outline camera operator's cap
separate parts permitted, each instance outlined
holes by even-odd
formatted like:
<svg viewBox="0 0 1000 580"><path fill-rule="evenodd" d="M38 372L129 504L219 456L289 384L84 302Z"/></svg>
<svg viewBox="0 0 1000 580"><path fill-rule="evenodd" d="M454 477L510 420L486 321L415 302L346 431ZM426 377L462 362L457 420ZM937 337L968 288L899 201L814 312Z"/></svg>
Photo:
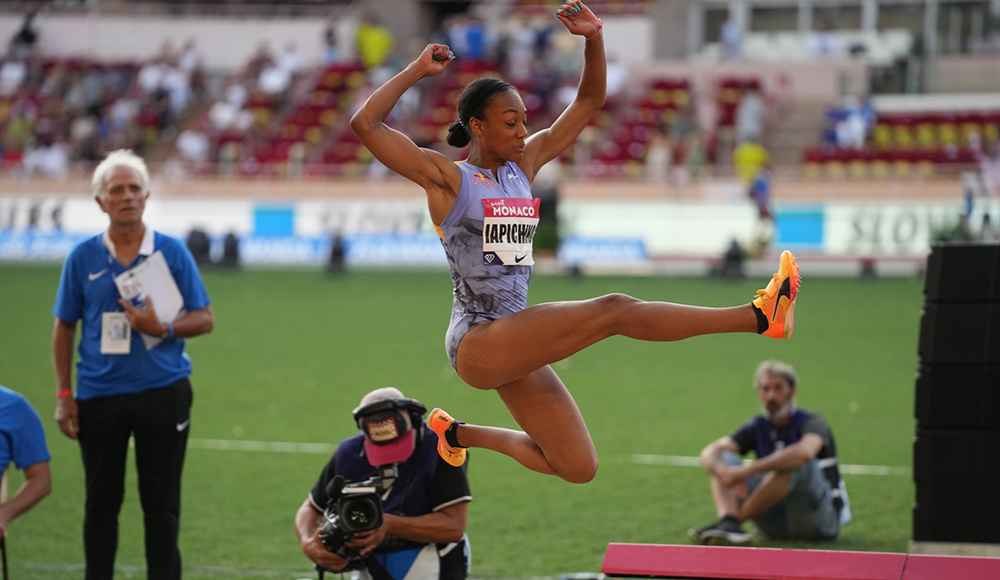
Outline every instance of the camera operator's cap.
<svg viewBox="0 0 1000 580"><path fill-rule="evenodd" d="M394 404L396 399L405 399L404 395L395 387L384 387L368 393L362 400L357 411L359 426L365 434L365 450L368 462L375 467L388 464L405 462L412 454L415 447L414 433L409 415L406 410ZM375 405L381 401L393 402L391 405ZM372 412L368 413L364 408L372 405Z"/></svg>

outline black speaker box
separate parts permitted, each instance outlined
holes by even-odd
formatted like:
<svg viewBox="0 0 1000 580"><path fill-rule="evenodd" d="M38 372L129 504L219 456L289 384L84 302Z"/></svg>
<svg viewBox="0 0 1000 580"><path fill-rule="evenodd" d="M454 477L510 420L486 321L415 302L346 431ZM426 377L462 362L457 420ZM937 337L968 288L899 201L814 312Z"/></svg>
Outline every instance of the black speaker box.
<svg viewBox="0 0 1000 580"><path fill-rule="evenodd" d="M927 303L921 316L920 332L918 353L923 364L1000 364L1000 304L980 303L939 304Z"/></svg>
<svg viewBox="0 0 1000 580"><path fill-rule="evenodd" d="M925 282L925 294L928 300L938 302L1000 302L1000 245L994 245L963 243L945 243L934 245L928 258Z"/></svg>
<svg viewBox="0 0 1000 580"><path fill-rule="evenodd" d="M1000 365L957 365L947 366L921 365L916 380L915 416L920 428L975 429L1000 429Z"/></svg>
<svg viewBox="0 0 1000 580"><path fill-rule="evenodd" d="M1000 495L997 491L997 482L1000 475L1000 431L994 430L951 431L919 428L914 445L914 480L916 484L916 503L913 510L913 540L920 541L985 543L1000 543L1000 526L995 518L1000 515Z"/></svg>

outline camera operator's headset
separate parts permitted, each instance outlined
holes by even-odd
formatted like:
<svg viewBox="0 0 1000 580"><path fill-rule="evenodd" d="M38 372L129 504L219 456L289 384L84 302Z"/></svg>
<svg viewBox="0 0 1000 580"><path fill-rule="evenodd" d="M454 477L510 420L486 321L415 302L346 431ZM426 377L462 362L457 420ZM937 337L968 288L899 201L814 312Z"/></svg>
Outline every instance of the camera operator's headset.
<svg viewBox="0 0 1000 580"><path fill-rule="evenodd" d="M415 432L417 445L422 441L424 430L423 416L427 411L424 404L414 399L405 398L387 399L379 400L357 408L353 412L354 419L359 429L363 429L362 418L369 415L386 411L396 410L405 412L410 416L411 427Z"/></svg>

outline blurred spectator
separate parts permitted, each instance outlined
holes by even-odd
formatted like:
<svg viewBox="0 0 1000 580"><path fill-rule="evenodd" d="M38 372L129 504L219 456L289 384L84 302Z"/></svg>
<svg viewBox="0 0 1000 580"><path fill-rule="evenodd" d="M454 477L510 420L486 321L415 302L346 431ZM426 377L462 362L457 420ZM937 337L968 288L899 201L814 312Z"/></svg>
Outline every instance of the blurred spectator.
<svg viewBox="0 0 1000 580"><path fill-rule="evenodd" d="M1000 197L1000 140L993 140L986 143L984 148L984 152L979 161L980 167L980 174L983 184L983 188L987 195L995 197Z"/></svg>
<svg viewBox="0 0 1000 580"><path fill-rule="evenodd" d="M844 104L841 110L836 115L837 120L834 127L836 142L839 147L857 150L862 149L875 125L876 114L871 102L866 99L863 103L853 96L849 96L844 98Z"/></svg>
<svg viewBox="0 0 1000 580"><path fill-rule="evenodd" d="M463 59L469 59L474 58L470 55L468 29L471 19L464 14L458 14L447 17L443 22L444 44L447 44L453 53Z"/></svg>
<svg viewBox="0 0 1000 580"><path fill-rule="evenodd" d="M728 19L721 25L720 36L722 47L722 58L725 60L740 60L743 56L742 38L743 34L738 24L731 19Z"/></svg>
<svg viewBox="0 0 1000 580"><path fill-rule="evenodd" d="M811 55L818 58L829 57L837 57L841 55L841 49L838 41L831 29L830 23L824 20L820 20L816 28L811 35L808 42L808 50Z"/></svg>
<svg viewBox="0 0 1000 580"><path fill-rule="evenodd" d="M244 84L240 82L232 82L226 89L224 93L224 100L238 109L243 107L246 103L249 97L249 92Z"/></svg>
<svg viewBox="0 0 1000 580"><path fill-rule="evenodd" d="M275 63L268 63L261 71L257 80L257 88L266 95L275 96L283 94L289 89L291 82L291 74L285 69Z"/></svg>
<svg viewBox="0 0 1000 580"><path fill-rule="evenodd" d="M8 97L14 94L16 91L26 79L28 72L27 63L21 58L13 58L4 62L0 69L0 97Z"/></svg>
<svg viewBox="0 0 1000 580"><path fill-rule="evenodd" d="M689 136L700 131L698 121L695 116L695 112L694 105L689 102L681 106L677 111L677 116L672 131L674 140L680 143L685 142Z"/></svg>
<svg viewBox="0 0 1000 580"><path fill-rule="evenodd" d="M74 114L86 113L91 114L98 114L105 97L104 74L98 67L88 64L84 64L71 75L72 82L65 95L65 107Z"/></svg>
<svg viewBox="0 0 1000 580"><path fill-rule="evenodd" d="M768 165L764 165L757 172L752 179L748 191L748 195L755 205L758 211L758 217L760 221L769 221L773 220L771 206L771 172Z"/></svg>
<svg viewBox="0 0 1000 580"><path fill-rule="evenodd" d="M488 32L485 26L481 20L473 18L469 20L465 30L466 44L466 53L469 59L483 60L487 57L488 47Z"/></svg>
<svg viewBox="0 0 1000 580"><path fill-rule="evenodd" d="M208 113L212 128L217 131L225 131L231 129L245 130L253 123L251 112L243 110L243 106L248 98L248 90L240 83L233 83L225 90L224 97L212 105Z"/></svg>
<svg viewBox="0 0 1000 580"><path fill-rule="evenodd" d="M572 81L575 85L579 78L579 72L583 64L582 55L578 47L576 38L570 34L557 34L552 40L552 51L549 58L554 70L563 78Z"/></svg>
<svg viewBox="0 0 1000 580"><path fill-rule="evenodd" d="M715 151L716 141L716 136L715 132L719 122L719 101L716 95L705 93L692 93L691 100L694 104L695 110L694 114L700 131L707 158L713 161L718 157Z"/></svg>
<svg viewBox="0 0 1000 580"><path fill-rule="evenodd" d="M167 72L168 66L165 58L159 57L155 57L140 69L137 79L138 84L146 94L154 94L161 90L164 77Z"/></svg>
<svg viewBox="0 0 1000 580"><path fill-rule="evenodd" d="M557 90L555 97L556 105L564 110L572 103L576 96L578 89L578 80L571 77L563 77L560 86Z"/></svg>
<svg viewBox="0 0 1000 580"><path fill-rule="evenodd" d="M537 34L531 22L526 15L522 15L519 19L515 20L513 30L509 31L509 38L508 67L506 74L512 83L516 85L528 83L537 55L536 48L536 38Z"/></svg>
<svg viewBox="0 0 1000 580"><path fill-rule="evenodd" d="M10 57L17 59L22 59L27 58L32 55L38 40L38 33L32 25L39 9L32 7L26 15L21 27L13 36L10 41Z"/></svg>
<svg viewBox="0 0 1000 580"><path fill-rule="evenodd" d="M194 74L196 70L201 69L201 57L196 48L196 43L194 39L190 39L184 46L178 60L178 67L190 76Z"/></svg>
<svg viewBox="0 0 1000 580"><path fill-rule="evenodd" d="M979 235L979 241L983 243L992 244L1000 243L1000 231L992 223L990 214L985 211Z"/></svg>
<svg viewBox="0 0 1000 580"><path fill-rule="evenodd" d="M0 385L0 428L4 435L0 440L0 471L5 472L4 483L6 488L8 474L16 469L23 470L24 482L15 493L0 506L0 539L6 537L9 524L34 506L51 492L51 474L49 464L51 457L47 447L43 425L37 413L23 395ZM6 562L6 549L4 548L4 562Z"/></svg>
<svg viewBox="0 0 1000 580"><path fill-rule="evenodd" d="M556 32L556 29L551 21L546 18L539 18L534 21L535 39L535 44L534 48L539 58L544 59L548 57L553 44L552 39Z"/></svg>
<svg viewBox="0 0 1000 580"><path fill-rule="evenodd" d="M338 20L335 18L330 18L323 33L323 46L324 44L323 60L324 64L328 66L341 61L341 56L338 41L338 35L337 30Z"/></svg>
<svg viewBox="0 0 1000 580"><path fill-rule="evenodd" d="M763 138L764 101L758 88L750 87L740 100L736 112L736 143L741 143L749 141L761 142Z"/></svg>
<svg viewBox="0 0 1000 580"><path fill-rule="evenodd" d="M664 182L669 174L672 154L671 147L671 141L663 125L656 127L647 146L647 151L645 159L644 170L645 176L647 180L657 182Z"/></svg>
<svg viewBox="0 0 1000 580"><path fill-rule="evenodd" d="M74 119L70 125L69 135L71 144L80 144L88 141L97 135L99 117L90 115L83 115ZM72 148L77 149L78 145Z"/></svg>
<svg viewBox="0 0 1000 580"><path fill-rule="evenodd" d="M192 126L181 133L176 142L176 148L178 152L184 160L197 163L208 161L210 150L210 140L208 135L205 130L205 120L200 120Z"/></svg>
<svg viewBox="0 0 1000 580"><path fill-rule="evenodd" d="M269 45L266 41L260 43L257 50L253 56L248 62L244 70L244 78L258 80L264 69L271 65L274 61Z"/></svg>
<svg viewBox="0 0 1000 580"><path fill-rule="evenodd" d="M26 148L22 163L29 175L35 175L53 178L63 177L67 174L69 161L67 147L62 143L56 141L50 136L38 138L35 144Z"/></svg>
<svg viewBox="0 0 1000 580"><path fill-rule="evenodd" d="M616 100L625 93L629 83L629 71L627 67L623 65L614 53L610 53L607 58L606 69L606 95L609 100Z"/></svg>
<svg viewBox="0 0 1000 580"><path fill-rule="evenodd" d="M684 161L688 178L695 179L699 178L706 162L706 143L700 131L695 131L686 138L685 145L685 151L686 153Z"/></svg>
<svg viewBox="0 0 1000 580"><path fill-rule="evenodd" d="M303 58L295 42L289 42L281 53L277 56L276 61L278 68L283 69L291 78L301 72L303 65Z"/></svg>
<svg viewBox="0 0 1000 580"><path fill-rule="evenodd" d="M137 117L140 111L142 103L142 95L140 87L134 87L125 95L115 101L110 108L110 121L113 128L120 129L125 127L132 123Z"/></svg>
<svg viewBox="0 0 1000 580"><path fill-rule="evenodd" d="M161 82L161 87L168 100L171 113L176 116L180 114L187 106L190 100L191 93L190 76L179 64L176 60L166 64Z"/></svg>
<svg viewBox="0 0 1000 580"><path fill-rule="evenodd" d="M760 170L769 164L770 160L768 151L759 143L755 141L747 141L737 146L733 153L733 160L738 178L745 186L749 186L754 178Z"/></svg>
<svg viewBox="0 0 1000 580"><path fill-rule="evenodd" d="M388 29L380 25L379 21L373 16L369 15L364 18L357 28L356 36L357 50L364 68L372 68L384 64L394 46L394 38Z"/></svg>
<svg viewBox="0 0 1000 580"><path fill-rule="evenodd" d="M964 214L959 215L958 222L947 241L956 242L971 242L976 240L976 237L973 232L970 224L969 215L962 213Z"/></svg>

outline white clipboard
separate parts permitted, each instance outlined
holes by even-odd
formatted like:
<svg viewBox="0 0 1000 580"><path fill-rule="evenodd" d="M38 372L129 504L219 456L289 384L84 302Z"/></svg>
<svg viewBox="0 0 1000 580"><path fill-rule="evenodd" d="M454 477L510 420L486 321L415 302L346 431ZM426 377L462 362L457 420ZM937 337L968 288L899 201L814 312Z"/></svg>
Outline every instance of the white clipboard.
<svg viewBox="0 0 1000 580"><path fill-rule="evenodd" d="M183 304L183 298L161 251L156 251L146 260L116 277L114 279L121 295L127 301L141 293L153 299L157 317L164 324L172 323L186 314ZM146 334L139 333L147 350L154 348L162 342L162 338Z"/></svg>

